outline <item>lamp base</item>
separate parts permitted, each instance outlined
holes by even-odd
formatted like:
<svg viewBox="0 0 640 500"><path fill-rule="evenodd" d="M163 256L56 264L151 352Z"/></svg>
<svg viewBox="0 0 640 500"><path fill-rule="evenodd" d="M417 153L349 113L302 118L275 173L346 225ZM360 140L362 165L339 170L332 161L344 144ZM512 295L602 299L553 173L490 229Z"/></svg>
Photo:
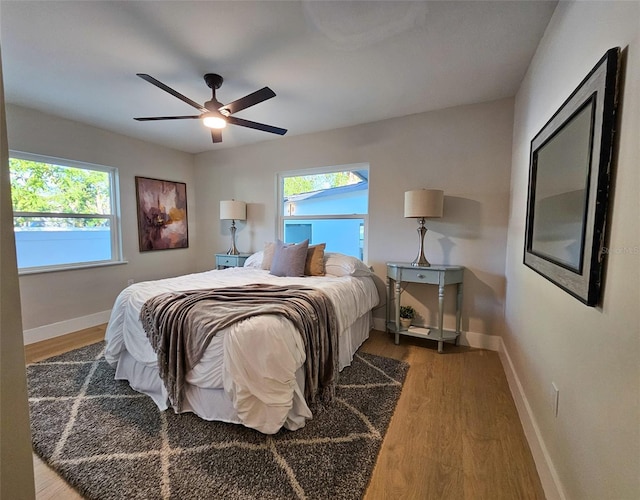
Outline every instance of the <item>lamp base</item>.
<svg viewBox="0 0 640 500"><path fill-rule="evenodd" d="M235 239L236 233L235 220L232 220L232 224L230 228L231 234L231 245L230 249L225 253L228 255L239 255L239 252L236 247Z"/></svg>
<svg viewBox="0 0 640 500"><path fill-rule="evenodd" d="M411 261L411 266L416 267L430 267L431 265L426 259L423 254L422 256L418 256L412 263Z"/></svg>
<svg viewBox="0 0 640 500"><path fill-rule="evenodd" d="M417 231L418 231L420 244L418 255L411 265L415 267L430 267L431 265L426 258L424 254L424 238L426 234L427 230L424 224L426 219L422 218L418 220L420 225Z"/></svg>

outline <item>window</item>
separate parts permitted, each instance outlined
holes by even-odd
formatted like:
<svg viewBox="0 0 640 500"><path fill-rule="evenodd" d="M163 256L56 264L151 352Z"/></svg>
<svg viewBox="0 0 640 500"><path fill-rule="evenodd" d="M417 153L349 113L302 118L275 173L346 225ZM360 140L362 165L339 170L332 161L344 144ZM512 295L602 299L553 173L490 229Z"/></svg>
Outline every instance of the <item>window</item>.
<svg viewBox="0 0 640 500"><path fill-rule="evenodd" d="M313 240L312 233L313 224L303 224L289 223L284 226L285 236L284 241L289 242L296 242L303 241L306 239Z"/></svg>
<svg viewBox="0 0 640 500"><path fill-rule="evenodd" d="M338 252L364 259L368 216L368 164L357 164L300 172L288 172L279 175L279 235L286 243L296 243L308 238L311 244L326 243L326 252Z"/></svg>
<svg viewBox="0 0 640 500"><path fill-rule="evenodd" d="M117 215L117 169L98 166L11 151L9 163L12 189L13 215L18 265L20 272L36 272L121 262L119 221Z"/></svg>

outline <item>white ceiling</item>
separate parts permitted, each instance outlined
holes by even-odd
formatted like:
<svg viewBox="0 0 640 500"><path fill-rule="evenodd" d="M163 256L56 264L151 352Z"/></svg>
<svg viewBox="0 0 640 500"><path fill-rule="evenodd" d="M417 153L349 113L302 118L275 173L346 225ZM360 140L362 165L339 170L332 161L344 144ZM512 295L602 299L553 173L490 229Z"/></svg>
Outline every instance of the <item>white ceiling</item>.
<svg viewBox="0 0 640 500"><path fill-rule="evenodd" d="M278 96L238 113L239 117L288 129L290 136L380 120L441 108L514 96L557 2L539 1L466 1L422 2L383 1L53 1L2 0L0 4L0 35L6 101L192 153L268 140L280 140L280 136L231 125L223 131L223 144L212 144L208 130L197 120L137 122L132 117L199 114L195 109L136 76L146 72L199 104L210 99L211 94L202 77L209 72L221 74L225 80L216 97L225 104L265 86L272 88Z"/></svg>

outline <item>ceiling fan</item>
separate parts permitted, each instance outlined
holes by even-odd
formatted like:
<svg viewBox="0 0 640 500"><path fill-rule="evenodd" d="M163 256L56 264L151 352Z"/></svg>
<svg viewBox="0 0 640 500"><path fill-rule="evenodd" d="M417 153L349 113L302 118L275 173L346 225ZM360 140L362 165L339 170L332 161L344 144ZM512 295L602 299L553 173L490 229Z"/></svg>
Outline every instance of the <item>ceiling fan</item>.
<svg viewBox="0 0 640 500"><path fill-rule="evenodd" d="M212 88L212 99L201 105L176 91L148 74L139 73L137 76L165 91L200 111L200 115L157 117L139 117L133 119L140 121L174 120L187 119L202 119L204 125L211 128L211 135L213 143L222 143L222 129L228 124L237 125L280 135L284 135L288 130L277 127L235 117L233 114L271 98L276 95L269 87L265 87L239 99L225 105L216 99L216 91L222 85L223 79L220 75L211 73L205 74L204 79L208 87Z"/></svg>

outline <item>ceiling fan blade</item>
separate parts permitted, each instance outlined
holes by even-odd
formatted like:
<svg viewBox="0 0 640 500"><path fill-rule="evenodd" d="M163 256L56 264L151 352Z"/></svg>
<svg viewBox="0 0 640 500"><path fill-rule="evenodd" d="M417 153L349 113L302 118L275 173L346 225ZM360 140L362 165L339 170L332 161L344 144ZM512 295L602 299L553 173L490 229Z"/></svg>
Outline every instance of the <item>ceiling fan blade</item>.
<svg viewBox="0 0 640 500"><path fill-rule="evenodd" d="M165 91L174 96L193 107L203 112L208 112L208 110L198 103L181 94L158 80L147 74L137 74L137 76Z"/></svg>
<svg viewBox="0 0 640 500"><path fill-rule="evenodd" d="M222 142L222 133L221 129L212 129L211 132L212 142L214 143L218 143Z"/></svg>
<svg viewBox="0 0 640 500"><path fill-rule="evenodd" d="M233 114L254 105L274 97L276 94L268 86L223 106L222 109L227 109L231 115Z"/></svg>
<svg viewBox="0 0 640 500"><path fill-rule="evenodd" d="M189 115L187 116L180 116L158 117L140 117L134 118L134 120L141 121L148 121L165 120L169 120L192 119L199 119L201 115Z"/></svg>
<svg viewBox="0 0 640 500"><path fill-rule="evenodd" d="M227 122L232 124L255 129L280 135L285 135L288 130L277 127L264 124L243 119L232 116L226 118Z"/></svg>

